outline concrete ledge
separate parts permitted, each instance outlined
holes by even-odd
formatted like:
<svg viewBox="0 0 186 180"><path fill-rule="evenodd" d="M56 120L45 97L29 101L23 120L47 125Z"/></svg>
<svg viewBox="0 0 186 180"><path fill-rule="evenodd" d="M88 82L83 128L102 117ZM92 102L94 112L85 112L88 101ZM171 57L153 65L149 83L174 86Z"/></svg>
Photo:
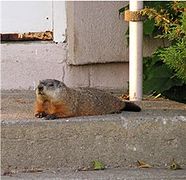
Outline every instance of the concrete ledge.
<svg viewBox="0 0 186 180"><path fill-rule="evenodd" d="M2 120L1 125L1 138L2 152L1 161L2 169L11 168L17 168L21 169L26 167L29 168L35 167L50 168L59 168L68 167L75 168L88 165L92 160L99 159L105 163L108 166L114 167L119 166L126 166L127 167L139 160L143 160L155 166L163 166L170 162L173 158L182 165L186 165L186 140L186 111L162 110L146 110L140 113L124 112L120 114L107 115L102 116L70 118L61 120L48 121L42 120L20 120L10 121Z"/></svg>

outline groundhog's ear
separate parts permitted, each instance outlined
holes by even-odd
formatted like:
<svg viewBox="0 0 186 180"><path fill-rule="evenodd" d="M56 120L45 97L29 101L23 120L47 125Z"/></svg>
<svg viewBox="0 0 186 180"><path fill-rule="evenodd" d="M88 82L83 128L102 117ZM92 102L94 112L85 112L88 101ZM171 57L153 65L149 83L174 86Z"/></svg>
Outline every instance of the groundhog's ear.
<svg viewBox="0 0 186 180"><path fill-rule="evenodd" d="M65 87L65 84L62 82L61 81L58 85L58 87L63 88L61 87Z"/></svg>

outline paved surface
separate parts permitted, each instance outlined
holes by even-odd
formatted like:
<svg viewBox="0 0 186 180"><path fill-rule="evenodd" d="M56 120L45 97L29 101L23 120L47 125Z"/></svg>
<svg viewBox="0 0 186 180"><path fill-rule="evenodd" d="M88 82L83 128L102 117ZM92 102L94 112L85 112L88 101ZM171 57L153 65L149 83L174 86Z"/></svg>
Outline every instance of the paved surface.
<svg viewBox="0 0 186 180"><path fill-rule="evenodd" d="M13 90L11 91L2 91L1 94L1 119L6 120L11 120L32 119L34 118L33 113L35 95L34 91L27 91L21 90L23 91L17 90ZM141 104L143 110L162 110L162 114L165 110L186 110L186 104L176 102L162 99L158 100L152 99L150 101L148 100L143 101Z"/></svg>
<svg viewBox="0 0 186 180"><path fill-rule="evenodd" d="M145 160L156 167L163 166L171 161L173 158L182 165L186 164L186 111L180 110L168 110L164 111L156 110L145 110L140 113L125 112L118 114L100 116L93 116L69 118L49 121L35 119L31 120L3 120L1 124L1 145L2 151L1 164L4 169L10 166L13 169L17 167L21 168L30 167L54 168L65 167L78 167L85 166L94 160L101 160L107 165L114 167L116 166L123 167L129 166L139 160Z"/></svg>
<svg viewBox="0 0 186 180"><path fill-rule="evenodd" d="M144 111L138 113L132 112L123 112L119 114L115 114L100 116L93 116L69 118L50 121L45 121L42 119L37 119L33 117L34 91L6 91L1 93L1 116L1 142L2 154L1 161L1 166L4 171L19 169L32 168L55 169L54 171L50 171L39 173L18 173L11 175L14 177L3 176L4 179L8 178L19 177L23 179L48 179L54 178L63 179L126 179L157 179L156 176L160 179L185 179L185 169L178 171L173 171L162 169L150 169L146 170L130 169L113 169L97 172L76 172L68 170L55 171L59 168L72 168L85 167L92 161L98 159L102 161L109 167L133 167L137 160L143 160L155 167L165 168L173 158L182 166L186 166L186 105L166 100L143 101L141 105Z"/></svg>
<svg viewBox="0 0 186 180"><path fill-rule="evenodd" d="M108 169L100 171L76 171L68 169L64 170L53 171L49 171L34 173L17 173L1 177L2 180L12 180L25 179L23 180L35 179L48 180L46 179L71 180L122 180L185 180L186 178L186 171L185 169L179 170L173 171L175 170L163 169L153 169L155 168L147 169L139 169L135 168L125 169L120 169L116 168L118 169Z"/></svg>

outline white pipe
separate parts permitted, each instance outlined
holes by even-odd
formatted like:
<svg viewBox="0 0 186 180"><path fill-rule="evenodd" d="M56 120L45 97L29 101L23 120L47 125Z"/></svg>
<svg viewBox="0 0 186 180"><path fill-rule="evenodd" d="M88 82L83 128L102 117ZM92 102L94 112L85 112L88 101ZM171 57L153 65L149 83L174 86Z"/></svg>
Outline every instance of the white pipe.
<svg viewBox="0 0 186 180"><path fill-rule="evenodd" d="M142 63L143 53L142 54L143 48L143 22L141 21L134 22L130 21L129 24L129 96L131 101L141 101L142 99L142 84L143 72L142 67L143 67ZM130 4L129 5L130 11L134 11L141 10L143 7L143 1L134 0L130 0Z"/></svg>

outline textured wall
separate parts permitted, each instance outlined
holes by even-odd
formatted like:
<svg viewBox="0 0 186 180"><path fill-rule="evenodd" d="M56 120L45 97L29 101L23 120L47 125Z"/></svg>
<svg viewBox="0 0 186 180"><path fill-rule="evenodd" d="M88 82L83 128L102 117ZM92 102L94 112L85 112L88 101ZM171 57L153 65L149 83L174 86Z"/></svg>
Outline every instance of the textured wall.
<svg viewBox="0 0 186 180"><path fill-rule="evenodd" d="M99 2L71 2L67 1L67 13L68 49L66 44L44 43L39 42L31 43L11 43L1 44L1 48L2 52L1 57L1 89L33 89L34 85L39 79L52 78L63 80L68 86L86 86L110 89L121 89L126 92L128 85L128 51L125 33L128 27L128 24L118 17L118 9L126 5L128 2ZM144 55L147 56L151 54L157 46L161 46L162 42L158 40L144 39Z"/></svg>
<svg viewBox="0 0 186 180"><path fill-rule="evenodd" d="M49 78L55 78L61 80L63 75L63 63L66 58L66 52L64 44L47 43L9 43L5 44L1 44L1 83L1 89L33 89L38 80Z"/></svg>
<svg viewBox="0 0 186 180"><path fill-rule="evenodd" d="M68 63L75 65L95 63L121 62L128 62L128 46L127 39L125 34L128 29L128 22L124 21L122 16L119 18L118 10L123 7L129 2L123 2L115 1L111 2L105 1L106 2L97 1L79 2L81 1L73 2L68 1L67 4L67 32L68 36L69 50ZM151 55L158 46L162 46L165 42L162 42L162 40L154 39L144 38L143 53L145 57Z"/></svg>
<svg viewBox="0 0 186 180"><path fill-rule="evenodd" d="M0 45L2 50L1 57L1 89L33 89L39 80L49 78L53 78L61 80L65 82L69 86L77 87L81 86L81 87L85 86L94 87L105 89L118 89L127 90L128 86L127 82L128 80L128 63L114 63L100 64L77 66L68 65L66 62L67 50L67 44L41 43L36 42L34 43L8 43Z"/></svg>
<svg viewBox="0 0 186 180"><path fill-rule="evenodd" d="M124 35L128 27L126 22L124 22L122 18L119 19L118 11L121 7L125 6L128 2L116 2L118 1L110 2L103 2L99 1L93 2L77 2L67 2L67 28L69 44L69 56L68 63L76 65L81 64L95 63L116 62L128 62L128 51L126 38Z"/></svg>

